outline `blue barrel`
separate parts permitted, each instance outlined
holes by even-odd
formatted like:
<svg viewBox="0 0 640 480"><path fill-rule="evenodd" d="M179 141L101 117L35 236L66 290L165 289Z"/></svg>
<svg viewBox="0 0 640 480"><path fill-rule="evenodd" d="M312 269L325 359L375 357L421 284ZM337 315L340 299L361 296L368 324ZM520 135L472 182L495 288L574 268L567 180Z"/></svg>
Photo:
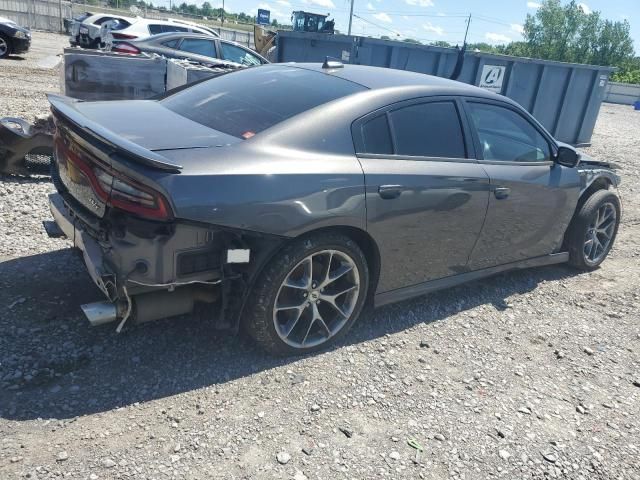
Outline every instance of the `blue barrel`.
<svg viewBox="0 0 640 480"><path fill-rule="evenodd" d="M640 110L640 100L634 103L634 109L636 110Z"/></svg>

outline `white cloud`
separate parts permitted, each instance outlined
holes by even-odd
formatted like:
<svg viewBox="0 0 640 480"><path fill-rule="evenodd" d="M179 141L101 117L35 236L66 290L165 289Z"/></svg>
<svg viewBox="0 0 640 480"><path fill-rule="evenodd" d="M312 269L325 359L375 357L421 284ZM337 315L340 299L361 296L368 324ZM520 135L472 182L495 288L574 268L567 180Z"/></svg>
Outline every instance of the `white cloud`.
<svg viewBox="0 0 640 480"><path fill-rule="evenodd" d="M407 16L405 15L402 16L403 20L408 21L411 19Z"/></svg>
<svg viewBox="0 0 640 480"><path fill-rule="evenodd" d="M415 6L426 7L430 7L434 6L433 0L405 0L405 1L408 5Z"/></svg>
<svg viewBox="0 0 640 480"><path fill-rule="evenodd" d="M509 43L511 40L511 38L505 35L493 32L487 32L485 35L485 39L490 43Z"/></svg>
<svg viewBox="0 0 640 480"><path fill-rule="evenodd" d="M367 9L370 10L375 10L375 8L371 2L370 1L367 5Z"/></svg>
<svg viewBox="0 0 640 480"><path fill-rule="evenodd" d="M424 24L423 25L423 29L427 31L435 34L439 36L443 36L445 32L443 28L439 26L433 25L432 23L428 22Z"/></svg>
<svg viewBox="0 0 640 480"><path fill-rule="evenodd" d="M287 0L276 0L277 2L278 3L284 6L290 7L291 5L291 3Z"/></svg>
<svg viewBox="0 0 640 480"><path fill-rule="evenodd" d="M532 1L528 1L527 3L527 7L531 9L537 9L541 7L541 4L537 2Z"/></svg>
<svg viewBox="0 0 640 480"><path fill-rule="evenodd" d="M392 21L391 17L387 14L383 12L381 12L374 15L372 16L375 18L380 21L387 23L392 23Z"/></svg>
<svg viewBox="0 0 640 480"><path fill-rule="evenodd" d="M327 8L335 8L335 5L332 0L305 0L305 3L310 4L312 4L320 6Z"/></svg>
<svg viewBox="0 0 640 480"><path fill-rule="evenodd" d="M578 7L582 9L585 14L591 14L592 12L591 8L586 4L584 3L578 3Z"/></svg>
<svg viewBox="0 0 640 480"><path fill-rule="evenodd" d="M515 23L510 25L511 30L520 34L523 34L524 32L524 27L520 24Z"/></svg>
<svg viewBox="0 0 640 480"><path fill-rule="evenodd" d="M447 16L446 14L442 12L438 12L437 15L437 16L441 17L445 17Z"/></svg>

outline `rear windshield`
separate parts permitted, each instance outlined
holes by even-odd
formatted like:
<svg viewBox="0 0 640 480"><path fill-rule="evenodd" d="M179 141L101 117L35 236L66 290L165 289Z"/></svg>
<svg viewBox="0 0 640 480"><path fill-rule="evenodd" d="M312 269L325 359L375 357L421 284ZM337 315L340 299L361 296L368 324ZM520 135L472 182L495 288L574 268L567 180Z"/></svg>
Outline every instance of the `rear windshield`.
<svg viewBox="0 0 640 480"><path fill-rule="evenodd" d="M345 96L365 90L361 85L323 73L287 66L265 66L241 70L209 80L177 93L163 100L162 105L176 113L208 127L237 137L246 139L289 118L320 105Z"/></svg>

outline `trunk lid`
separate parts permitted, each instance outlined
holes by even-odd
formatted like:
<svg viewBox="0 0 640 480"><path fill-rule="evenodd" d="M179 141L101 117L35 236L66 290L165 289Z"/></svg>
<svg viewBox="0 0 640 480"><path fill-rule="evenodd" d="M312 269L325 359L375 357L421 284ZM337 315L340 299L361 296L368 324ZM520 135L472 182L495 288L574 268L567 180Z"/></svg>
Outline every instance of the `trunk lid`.
<svg viewBox="0 0 640 480"><path fill-rule="evenodd" d="M55 153L59 179L71 196L96 216L104 217L109 197L100 191L99 179L95 174L97 170L121 172L137 183L162 191L154 178L180 173L182 166L175 163L171 158L172 150L176 153L188 149L200 149L230 145L241 140L203 126L169 110L154 101L81 102L65 97L50 95L49 99L56 120Z"/></svg>

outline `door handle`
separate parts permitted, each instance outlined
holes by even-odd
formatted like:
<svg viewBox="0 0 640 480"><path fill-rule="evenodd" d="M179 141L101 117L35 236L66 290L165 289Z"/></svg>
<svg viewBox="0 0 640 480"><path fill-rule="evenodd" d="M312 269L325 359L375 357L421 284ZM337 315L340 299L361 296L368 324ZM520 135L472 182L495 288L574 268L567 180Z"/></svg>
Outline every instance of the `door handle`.
<svg viewBox="0 0 640 480"><path fill-rule="evenodd" d="M506 187L496 187L494 191L494 195L496 199L504 199L508 197L510 193L510 188Z"/></svg>
<svg viewBox="0 0 640 480"><path fill-rule="evenodd" d="M378 192L381 198L386 199L393 199L398 198L401 194L403 186L399 185L382 185L378 187Z"/></svg>

